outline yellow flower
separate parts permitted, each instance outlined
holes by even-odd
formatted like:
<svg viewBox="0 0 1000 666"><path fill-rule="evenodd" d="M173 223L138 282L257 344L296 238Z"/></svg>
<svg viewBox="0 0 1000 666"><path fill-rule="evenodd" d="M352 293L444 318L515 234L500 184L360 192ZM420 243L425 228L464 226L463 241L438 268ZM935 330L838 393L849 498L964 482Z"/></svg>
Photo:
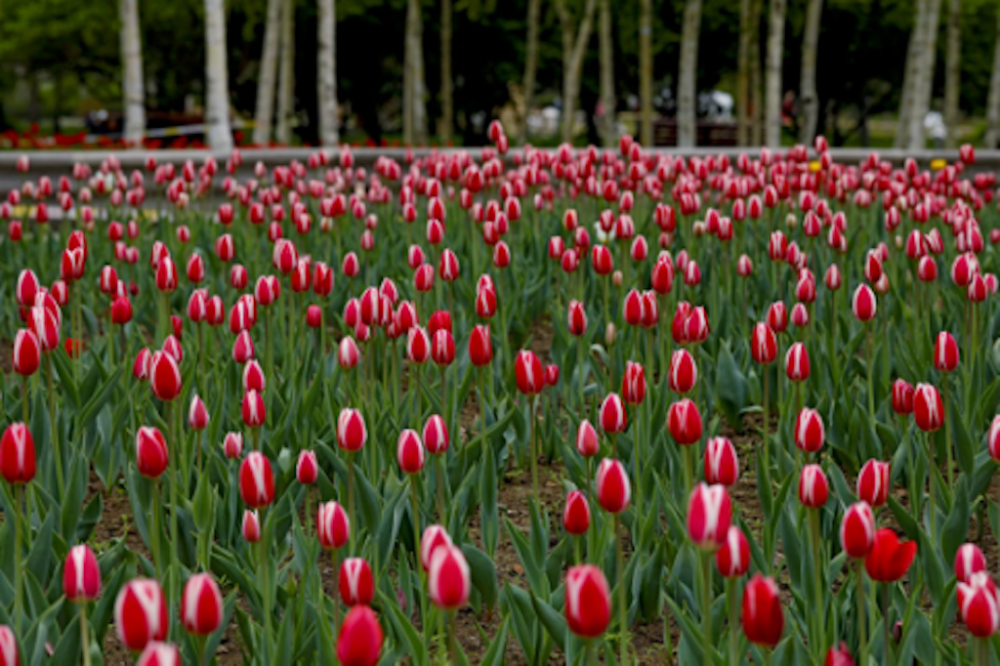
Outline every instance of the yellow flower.
<svg viewBox="0 0 1000 666"><path fill-rule="evenodd" d="M810 172L815 173L819 172L821 169L821 165L820 161L816 160L809 161L809 168Z"/></svg>
<svg viewBox="0 0 1000 666"><path fill-rule="evenodd" d="M930 168L934 171L939 171L943 169L947 166L947 161L942 158L938 158L930 161Z"/></svg>

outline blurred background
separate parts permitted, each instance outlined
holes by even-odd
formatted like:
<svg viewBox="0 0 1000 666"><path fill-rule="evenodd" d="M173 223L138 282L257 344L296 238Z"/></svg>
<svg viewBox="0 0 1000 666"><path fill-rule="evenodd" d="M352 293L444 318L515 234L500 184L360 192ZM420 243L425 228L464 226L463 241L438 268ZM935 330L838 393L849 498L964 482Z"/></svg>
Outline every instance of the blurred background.
<svg viewBox="0 0 1000 666"><path fill-rule="evenodd" d="M0 4L0 149L106 147L199 147L226 141L210 137L210 125L229 122L224 131L236 145L315 145L342 142L365 146L482 145L490 119L501 118L513 142L614 145L621 134L631 133L648 145L789 145L823 133L834 146L921 148L971 143L996 148L1000 109L1000 15L996 0L223 0L9 0ZM206 112L212 87L224 87L217 100L228 114ZM223 46L213 63L210 45Z"/></svg>

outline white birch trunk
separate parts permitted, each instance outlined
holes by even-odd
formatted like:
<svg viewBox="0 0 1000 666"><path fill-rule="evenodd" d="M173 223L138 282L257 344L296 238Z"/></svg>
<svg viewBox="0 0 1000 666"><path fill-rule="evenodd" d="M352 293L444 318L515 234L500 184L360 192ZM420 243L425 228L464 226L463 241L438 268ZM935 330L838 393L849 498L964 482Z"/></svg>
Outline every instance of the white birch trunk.
<svg viewBox="0 0 1000 666"><path fill-rule="evenodd" d="M651 147L654 141L653 132L653 69L652 46L652 0L640 0L639 49L640 71L640 140L643 146Z"/></svg>
<svg viewBox="0 0 1000 666"><path fill-rule="evenodd" d="M339 136L337 100L335 21L335 0L318 0L318 91L319 119L319 136L323 146L336 146L339 142Z"/></svg>
<svg viewBox="0 0 1000 666"><path fill-rule="evenodd" d="M268 0L263 50L260 65L260 74L258 82L253 139L254 144L265 146L270 142L272 125L274 120L274 108L281 25L281 14L282 0Z"/></svg>
<svg viewBox="0 0 1000 666"><path fill-rule="evenodd" d="M752 22L750 0L740 0L740 31L738 49L737 96L737 143L740 147L749 145L750 135L750 55L754 28L759 26L759 16L752 17L757 20Z"/></svg>
<svg viewBox="0 0 1000 666"><path fill-rule="evenodd" d="M924 30L924 23L926 11L926 0L916 0L914 23L909 40L904 75L903 87L901 93L899 117L897 123L897 129L893 147L901 149L907 147L910 123L910 115L912 111L915 81L920 65L920 56L918 49Z"/></svg>
<svg viewBox="0 0 1000 666"><path fill-rule="evenodd" d="M210 147L215 153L226 154L231 153L233 147L229 116L227 48L224 0L205 0L206 78L205 108L206 136Z"/></svg>
<svg viewBox="0 0 1000 666"><path fill-rule="evenodd" d="M601 0L599 27L600 72L600 95L603 112L600 129L602 142L605 147L611 147L616 143L615 120L614 59L612 37L612 25L610 0Z"/></svg>
<svg viewBox="0 0 1000 666"><path fill-rule="evenodd" d="M1000 138L1000 7L997 11L996 35L987 105L987 129L984 139L984 147L988 149L995 149Z"/></svg>
<svg viewBox="0 0 1000 666"><path fill-rule="evenodd" d="M945 79L944 121L948 132L947 139L947 147L956 148L959 110L961 51L961 29L960 25L961 11L961 0L950 0L948 17L946 50Z"/></svg>
<svg viewBox="0 0 1000 666"><path fill-rule="evenodd" d="M678 84L677 121L677 147L692 147L696 145L697 137L696 107L697 101L697 63L702 0L687 0L683 17Z"/></svg>
<svg viewBox="0 0 1000 666"><path fill-rule="evenodd" d="M520 114L521 118L521 126L519 130L520 144L525 144L528 140L528 119L531 113L534 102L534 96L537 72L538 45L540 21L540 10L541 0L529 0L528 11L528 25L525 68L523 83L523 108Z"/></svg>
<svg viewBox="0 0 1000 666"><path fill-rule="evenodd" d="M278 113L276 133L276 139L278 143L287 145L291 143L292 135L291 128L294 111L294 38L295 0L285 0L282 9L280 77L278 95Z"/></svg>
<svg viewBox="0 0 1000 666"><path fill-rule="evenodd" d="M576 32L575 38L571 19L565 5L565 0L557 0L557 8L561 18L563 33L563 131L563 142L572 142L573 132L580 86L580 76L586 48L590 38L596 5L596 0L587 0L584 16Z"/></svg>
<svg viewBox="0 0 1000 666"><path fill-rule="evenodd" d="M775 148L780 146L781 142L782 119L781 115L782 95L782 71L784 47L784 36L786 5L786 0L771 0L767 46L765 82L766 93L765 110L765 145Z"/></svg>
<svg viewBox="0 0 1000 666"><path fill-rule="evenodd" d="M441 118L439 124L439 134L441 142L446 145L452 142L453 119L453 91L452 68L452 0L442 0L441 9L441 97Z"/></svg>
<svg viewBox="0 0 1000 666"><path fill-rule="evenodd" d="M144 89L142 55L137 0L120 0L121 37L121 54L123 65L123 100L125 120L124 137L127 146L131 148L141 148L145 129Z"/></svg>
<svg viewBox="0 0 1000 666"><path fill-rule="evenodd" d="M802 50L802 67L800 83L800 102L802 106L802 117L799 140L802 144L810 145L815 137L819 114L819 103L816 82L816 68L821 17L823 0L810 0L807 8L805 29Z"/></svg>
<svg viewBox="0 0 1000 666"><path fill-rule="evenodd" d="M924 120L929 110L933 89L933 79L936 57L936 42L939 24L940 0L926 0L926 13L921 36L917 51L919 55L919 69L913 83L913 98L909 117L908 150L918 150L925 148Z"/></svg>
<svg viewBox="0 0 1000 666"><path fill-rule="evenodd" d="M410 144L422 145L426 143L427 133L426 108L426 92L422 46L422 16L420 4L420 0L409 0L408 7L406 38L406 55L410 76L409 95L410 99L411 137Z"/></svg>

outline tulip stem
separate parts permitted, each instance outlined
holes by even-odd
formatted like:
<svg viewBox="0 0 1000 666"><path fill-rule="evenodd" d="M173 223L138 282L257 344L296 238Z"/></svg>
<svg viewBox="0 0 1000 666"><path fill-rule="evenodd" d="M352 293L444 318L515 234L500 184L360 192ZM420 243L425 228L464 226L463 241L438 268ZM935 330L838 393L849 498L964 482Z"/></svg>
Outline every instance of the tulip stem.
<svg viewBox="0 0 1000 666"><path fill-rule="evenodd" d="M78 606L82 650L84 666L91 666L90 643L90 634L89 630L85 603L79 603Z"/></svg>
<svg viewBox="0 0 1000 666"><path fill-rule="evenodd" d="M883 662L885 666L892 666L894 663L894 657L890 639L890 587L891 583L885 582L882 585L881 596L883 630L883 650L884 658Z"/></svg>
<svg viewBox="0 0 1000 666"><path fill-rule="evenodd" d="M873 376L875 356L875 341L871 326L867 324L868 328L867 334L868 340L868 358L867 377L868 407L871 425L874 429L875 423L875 407L873 387Z"/></svg>
<svg viewBox="0 0 1000 666"><path fill-rule="evenodd" d="M347 456L348 472L348 502L349 524L350 528L349 532L350 546L353 553L353 545L357 528L355 521L354 504L355 469L354 452L348 452Z"/></svg>
<svg viewBox="0 0 1000 666"><path fill-rule="evenodd" d="M334 643L336 644L340 622L340 612L338 595L339 577L339 564L338 562L339 548L334 548L330 550L332 566L332 584L333 590L332 594L333 612L333 629Z"/></svg>
<svg viewBox="0 0 1000 666"><path fill-rule="evenodd" d="M864 562L861 557L856 560L856 581L857 585L856 596L856 602L859 642L859 664L868 664L867 622L866 615L865 593L864 570Z"/></svg>
<svg viewBox="0 0 1000 666"><path fill-rule="evenodd" d="M950 421L949 384L949 379L947 375L943 378L942 387L944 410L943 417L945 432L947 475L947 480L949 493L952 491L954 483L953 474L953 459L952 442Z"/></svg>
<svg viewBox="0 0 1000 666"><path fill-rule="evenodd" d="M584 362L584 342L582 336L578 338L577 349L577 361L578 383L579 399L580 419L584 419L586 414L585 403L585 377L583 364Z"/></svg>
<svg viewBox="0 0 1000 666"><path fill-rule="evenodd" d="M768 452L769 443L769 369L767 365L762 366L764 390L763 391L763 439L762 444L763 466L765 473L769 473L769 450Z"/></svg>
<svg viewBox="0 0 1000 666"><path fill-rule="evenodd" d="M150 538L151 542L152 555L154 560L154 568L158 577L163 577L164 573L162 569L162 556L160 540L160 534L161 530L160 523L160 492L159 479L152 479L152 526Z"/></svg>
<svg viewBox="0 0 1000 666"><path fill-rule="evenodd" d="M23 412L22 420L26 428L29 427L29 399L28 378L27 374L21 378L23 379L22 386L22 414Z"/></svg>
<svg viewBox="0 0 1000 666"><path fill-rule="evenodd" d="M443 452L434 456L435 464L435 470L437 490L437 505L439 521L443 526L447 526L445 512L444 476L442 470L442 457L446 454Z"/></svg>
<svg viewBox="0 0 1000 666"><path fill-rule="evenodd" d="M170 401L168 409L169 426L171 431L170 444L173 448L173 452L167 454L170 470L171 486L170 490L171 514L171 556L170 567L171 571L170 580L170 604L172 608L178 608L180 603L179 594L179 569L180 565L178 554L179 531L178 526L178 509L179 505L178 494L179 478L177 462L177 453L179 449L175 414L176 414L176 401Z"/></svg>
<svg viewBox="0 0 1000 666"><path fill-rule="evenodd" d="M270 585L269 566L267 548L267 538L266 521L262 516L262 521L265 525L264 533L258 543L258 564L262 590L262 611L264 626L263 646L266 657L270 660L272 656L271 643L271 606Z"/></svg>
<svg viewBox="0 0 1000 666"><path fill-rule="evenodd" d="M729 662L730 666L738 666L740 662L739 645L740 638L739 629L739 596L737 590L737 578L726 578L726 595L729 602L729 630L728 634L729 650Z"/></svg>
<svg viewBox="0 0 1000 666"><path fill-rule="evenodd" d="M628 646L628 629L627 622L628 610L626 603L624 549L620 534L621 524L620 513L614 513L614 530L613 535L616 546L617 562L619 609L620 651L619 664L627 664Z"/></svg>
<svg viewBox="0 0 1000 666"><path fill-rule="evenodd" d="M539 494L538 481L538 459L536 418L537 420L537 399L533 396L528 396L529 404L530 440L531 471L533 494L536 502L540 505L542 500Z"/></svg>
<svg viewBox="0 0 1000 666"><path fill-rule="evenodd" d="M928 455L929 496L928 509L928 516L930 532L930 536L932 543L936 536L936 492L937 476L934 461L935 460L933 442L931 433L927 433L926 436Z"/></svg>
<svg viewBox="0 0 1000 666"><path fill-rule="evenodd" d="M822 568L823 564L819 509L808 509L810 530L812 541L814 564L815 607L813 613L816 619L816 633L812 638L815 645L817 662L822 661L824 646L825 648L824 605L823 601Z"/></svg>
<svg viewBox="0 0 1000 666"><path fill-rule="evenodd" d="M57 422L55 408L55 393L53 387L53 377L51 355L51 351L46 357L46 374L49 410L51 436L55 461L58 488L60 497L64 496L65 486L62 465L62 457L60 443L60 439L57 429Z"/></svg>
<svg viewBox="0 0 1000 666"><path fill-rule="evenodd" d="M15 565L14 569L15 585L15 628L17 637L23 639L23 635L21 631L24 601L24 578L22 544L24 539L23 510L23 484L17 482L14 486L14 495L15 505L13 513L14 517L15 541L14 545Z"/></svg>
<svg viewBox="0 0 1000 666"><path fill-rule="evenodd" d="M710 553L705 552L701 554L702 591L703 599L702 621L703 627L703 658L702 663L710 664L714 662L712 643L712 625L711 616L712 594L712 578L711 565L712 557Z"/></svg>
<svg viewBox="0 0 1000 666"><path fill-rule="evenodd" d="M584 662L587 666L597 666L599 662L597 656L597 652L594 647L594 642L591 640L586 640L584 644L585 657Z"/></svg>
<svg viewBox="0 0 1000 666"><path fill-rule="evenodd" d="M448 635L449 653L452 664L457 664L461 662L458 657L459 652L457 640L457 611L448 612L449 624Z"/></svg>

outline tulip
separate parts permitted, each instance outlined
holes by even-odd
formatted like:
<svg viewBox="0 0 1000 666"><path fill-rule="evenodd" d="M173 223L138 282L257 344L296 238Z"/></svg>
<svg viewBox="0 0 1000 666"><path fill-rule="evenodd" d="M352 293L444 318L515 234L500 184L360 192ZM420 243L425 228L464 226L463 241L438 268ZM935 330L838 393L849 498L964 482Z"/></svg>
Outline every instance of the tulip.
<svg viewBox="0 0 1000 666"><path fill-rule="evenodd" d="M784 619L777 586L773 579L764 577L758 572L745 587L742 604L742 623L745 635L752 643L773 649L781 639L784 627Z"/></svg>
<svg viewBox="0 0 1000 666"><path fill-rule="evenodd" d="M12 629L6 625L0 625L0 666L20 666L16 635Z"/></svg>
<svg viewBox="0 0 1000 666"><path fill-rule="evenodd" d="M896 379L892 387L892 408L897 415L904 416L913 412L914 408L914 387L903 379Z"/></svg>
<svg viewBox="0 0 1000 666"><path fill-rule="evenodd" d="M840 531L840 539L842 547L851 558L863 558L873 549L875 538L875 522L871 507L867 502L862 501L856 503L849 507L842 520Z"/></svg>
<svg viewBox="0 0 1000 666"><path fill-rule="evenodd" d="M169 402L173 400L180 394L182 387L182 379L177 360L172 355L162 351L157 351L152 353L149 372L150 385L155 397L164 402Z"/></svg>
<svg viewBox="0 0 1000 666"><path fill-rule="evenodd" d="M492 342L490 336L490 329L488 325L476 325L471 332L469 343L469 353L470 359L474 366L481 368L492 363L493 353Z"/></svg>
<svg viewBox="0 0 1000 666"><path fill-rule="evenodd" d="M422 567L425 571L429 570L432 558L436 551L439 547L452 545L452 540L443 527L439 525L433 524L426 527L421 538L421 547L420 554Z"/></svg>
<svg viewBox="0 0 1000 666"><path fill-rule="evenodd" d="M145 647L136 662L136 666L183 666L180 649L176 645L155 641L150 641Z"/></svg>
<svg viewBox="0 0 1000 666"><path fill-rule="evenodd" d="M687 529L689 538L696 547L706 551L713 552L724 543L731 520L731 502L725 486L699 483L691 493L687 510Z"/></svg>
<svg viewBox="0 0 1000 666"><path fill-rule="evenodd" d="M317 537L320 544L325 550L336 550L344 546L350 538L351 524L350 518L341 505L335 501L329 501L319 505L317 517Z"/></svg>
<svg viewBox="0 0 1000 666"><path fill-rule="evenodd" d="M139 472L148 478L158 478L166 469L169 460L168 449L165 438L157 427L143 426L138 429L135 440L135 452L136 464Z"/></svg>
<svg viewBox="0 0 1000 666"><path fill-rule="evenodd" d="M725 534L725 539L715 554L716 566L721 575L727 578L737 578L746 574L750 565L750 551L748 541L743 531L735 525L730 525Z"/></svg>
<svg viewBox="0 0 1000 666"><path fill-rule="evenodd" d="M842 641L839 646L831 646L827 652L825 657L824 666L855 666L855 663L851 655L846 643Z"/></svg>
<svg viewBox="0 0 1000 666"><path fill-rule="evenodd" d="M875 295L867 284L862 284L857 287L852 297L852 311L856 319L864 323L870 322L876 316L877 308L877 303Z"/></svg>
<svg viewBox="0 0 1000 666"><path fill-rule="evenodd" d="M414 430L410 429L404 429L400 434L397 445L397 461L401 470L407 474L415 474L423 470L425 459L424 446L421 441L419 434Z"/></svg>
<svg viewBox="0 0 1000 666"><path fill-rule="evenodd" d="M101 590L101 572L95 554L88 545L78 545L71 548L65 560L63 574L63 587L64 593L68 600L74 603L84 604L97 598Z"/></svg>
<svg viewBox="0 0 1000 666"><path fill-rule="evenodd" d="M461 549L452 545L441 545L435 549L431 555L428 571L428 589L430 599L435 606L444 610L453 611L467 604L471 589L471 576L469 567Z"/></svg>
<svg viewBox="0 0 1000 666"><path fill-rule="evenodd" d="M243 442L242 434L238 432L230 432L225 435L223 445L223 451L226 458L231 459L237 459L242 456Z"/></svg>
<svg viewBox="0 0 1000 666"><path fill-rule="evenodd" d="M241 524L241 532L245 540L249 543L255 544L259 542L261 537L261 530L259 514L256 509L245 509Z"/></svg>
<svg viewBox="0 0 1000 666"><path fill-rule="evenodd" d="M986 571L987 566L985 557L982 551L976 544L970 543L965 543L957 549L955 558L954 567L955 576L958 581L968 583L972 575L977 573Z"/></svg>
<svg viewBox="0 0 1000 666"><path fill-rule="evenodd" d="M198 573L188 579L184 589L181 604L181 617L183 626L188 632L197 636L207 636L215 632L222 625L223 615L223 601L221 592L218 585L209 573Z"/></svg>
<svg viewBox="0 0 1000 666"><path fill-rule="evenodd" d="M865 463L860 472L857 481L857 493L859 497L873 507L878 507L884 504L888 497L890 473L890 464L872 459Z"/></svg>
<svg viewBox="0 0 1000 666"><path fill-rule="evenodd" d="M820 466L816 464L807 464L801 471L798 489L800 502L805 506L811 508L822 508L826 503L829 496L829 485L825 474Z"/></svg>
<svg viewBox="0 0 1000 666"><path fill-rule="evenodd" d="M580 455L587 459L596 455L599 451L599 440L596 430L589 420L585 419L580 422L578 427L575 441L576 449Z"/></svg>
<svg viewBox="0 0 1000 666"><path fill-rule="evenodd" d="M428 452L435 455L445 453L449 447L449 435L446 423L440 415L435 414L428 417L422 432L422 440L425 447Z"/></svg>
<svg viewBox="0 0 1000 666"><path fill-rule="evenodd" d="M948 331L941 331L936 338L934 350L934 364L936 369L940 372L949 373L955 370L959 363L959 351L958 346L953 336Z"/></svg>
<svg viewBox="0 0 1000 666"><path fill-rule="evenodd" d="M602 635L610 624L611 608L611 599L609 585L601 569L593 565L586 564L570 567L566 575L564 608L568 627L576 635L585 639L594 639ZM589 651L593 649L588 641L585 648Z"/></svg>
<svg viewBox="0 0 1000 666"><path fill-rule="evenodd" d="M937 389L932 384L920 383L914 388L913 403L913 412L917 426L923 431L928 433L937 431L943 425L945 417L945 406Z"/></svg>
<svg viewBox="0 0 1000 666"><path fill-rule="evenodd" d="M266 408L262 395L256 390L252 388L243 395L241 411L244 424L249 428L254 429L260 428L266 422ZM259 434L255 429L254 433L255 439L255 448L257 448Z"/></svg>
<svg viewBox="0 0 1000 666"><path fill-rule="evenodd" d="M345 618L339 630L337 641L337 659L342 666L376 666L380 658L383 640L383 633L376 614L367 605L359 605L352 608Z"/></svg>
<svg viewBox="0 0 1000 666"><path fill-rule="evenodd" d="M151 579L133 579L125 584L119 591L114 607L114 619L119 640L131 651L136 652L143 650L151 641L162 641L166 639L169 624L166 601L159 583Z"/></svg>
<svg viewBox="0 0 1000 666"><path fill-rule="evenodd" d="M703 429L702 418L696 403L687 398L683 398L671 404L668 410L667 419L667 427L674 441L681 446L690 446L700 441Z"/></svg>
<svg viewBox="0 0 1000 666"><path fill-rule="evenodd" d="M806 348L802 342L795 342L789 348L785 356L786 374L788 379L794 382L802 382L809 378L810 374L810 359Z"/></svg>
<svg viewBox="0 0 1000 666"><path fill-rule="evenodd" d="M627 425L627 414L621 397L616 393L609 393L602 402L600 409L600 421L602 430L612 436L612 443L615 444L615 440L614 436L624 431Z"/></svg>
<svg viewBox="0 0 1000 666"><path fill-rule="evenodd" d="M536 355L531 350L520 350L515 359L515 379L518 390L525 396L533 396L539 394L544 386L544 372L541 363Z"/></svg>
<svg viewBox="0 0 1000 666"><path fill-rule="evenodd" d="M576 337L581 337L586 333L587 327L587 317L584 305L580 301L572 300L569 303L567 317L567 326L570 334Z"/></svg>
<svg viewBox="0 0 1000 666"><path fill-rule="evenodd" d="M590 524L590 509L585 495L580 490L574 490L567 495L566 502L563 514L563 525L566 532L572 535L579 536L586 533ZM579 560L579 553L577 553L577 560Z"/></svg>
<svg viewBox="0 0 1000 666"><path fill-rule="evenodd" d="M705 453L704 470L706 482L712 485L719 484L728 488L736 484L739 474L739 464L736 450L731 440L725 437L715 437L708 440Z"/></svg>
<svg viewBox="0 0 1000 666"><path fill-rule="evenodd" d="M242 462L239 471L239 483L241 496L245 504L254 509L264 508L270 505L275 499L275 492L274 479L271 464L268 458L259 451L251 451Z"/></svg>
<svg viewBox="0 0 1000 666"><path fill-rule="evenodd" d="M912 563L917 551L917 542L900 543L896 534L893 530L886 528L877 530L872 550L865 556L865 568L870 578L875 581L886 583L896 582L904 576Z"/></svg>
<svg viewBox="0 0 1000 666"><path fill-rule="evenodd" d="M344 604L350 607L359 605L366 606L370 605L375 595L373 574L370 565L362 558L347 558L341 564L338 577L338 586L341 598Z"/></svg>
<svg viewBox="0 0 1000 666"><path fill-rule="evenodd" d="M40 365L42 348L39 339L31 329L20 329L15 336L13 348L12 364L15 372L26 379L37 371ZM28 405L25 401L25 410Z"/></svg>
<svg viewBox="0 0 1000 666"><path fill-rule="evenodd" d="M777 341L775 333L769 325L760 321L754 328L751 341L751 349L753 360L759 364L766 365L774 362L777 356Z"/></svg>
<svg viewBox="0 0 1000 666"><path fill-rule="evenodd" d="M631 486L629 478L622 464L617 460L606 458L601 461L598 468L596 482L596 489L599 503L604 510L617 516L628 507L631 497Z"/></svg>
<svg viewBox="0 0 1000 666"><path fill-rule="evenodd" d="M309 450L301 450L296 465L296 477L299 483L306 486L312 485L317 481L318 475L318 460L315 451Z"/></svg>
<svg viewBox="0 0 1000 666"><path fill-rule="evenodd" d="M668 377L670 390L683 395L693 390L698 381L698 370L697 365L693 357L687 349L682 348L672 352L668 373Z"/></svg>
<svg viewBox="0 0 1000 666"><path fill-rule="evenodd" d="M971 575L968 583L959 581L957 589L961 617L973 636L982 639L989 638L1000 629L1000 598L995 585L986 572L982 572ZM988 661L982 661L978 663L988 663Z"/></svg>
<svg viewBox="0 0 1000 666"><path fill-rule="evenodd" d="M646 390L646 379L644 369L641 364L631 361L627 361L624 374L623 374L621 395L625 403L633 406L641 404L645 398Z"/></svg>
<svg viewBox="0 0 1000 666"><path fill-rule="evenodd" d="M338 446L343 450L349 453L355 453L363 448L367 439L367 430L364 418L358 410L351 408L343 408L339 414L337 424L337 436Z"/></svg>

